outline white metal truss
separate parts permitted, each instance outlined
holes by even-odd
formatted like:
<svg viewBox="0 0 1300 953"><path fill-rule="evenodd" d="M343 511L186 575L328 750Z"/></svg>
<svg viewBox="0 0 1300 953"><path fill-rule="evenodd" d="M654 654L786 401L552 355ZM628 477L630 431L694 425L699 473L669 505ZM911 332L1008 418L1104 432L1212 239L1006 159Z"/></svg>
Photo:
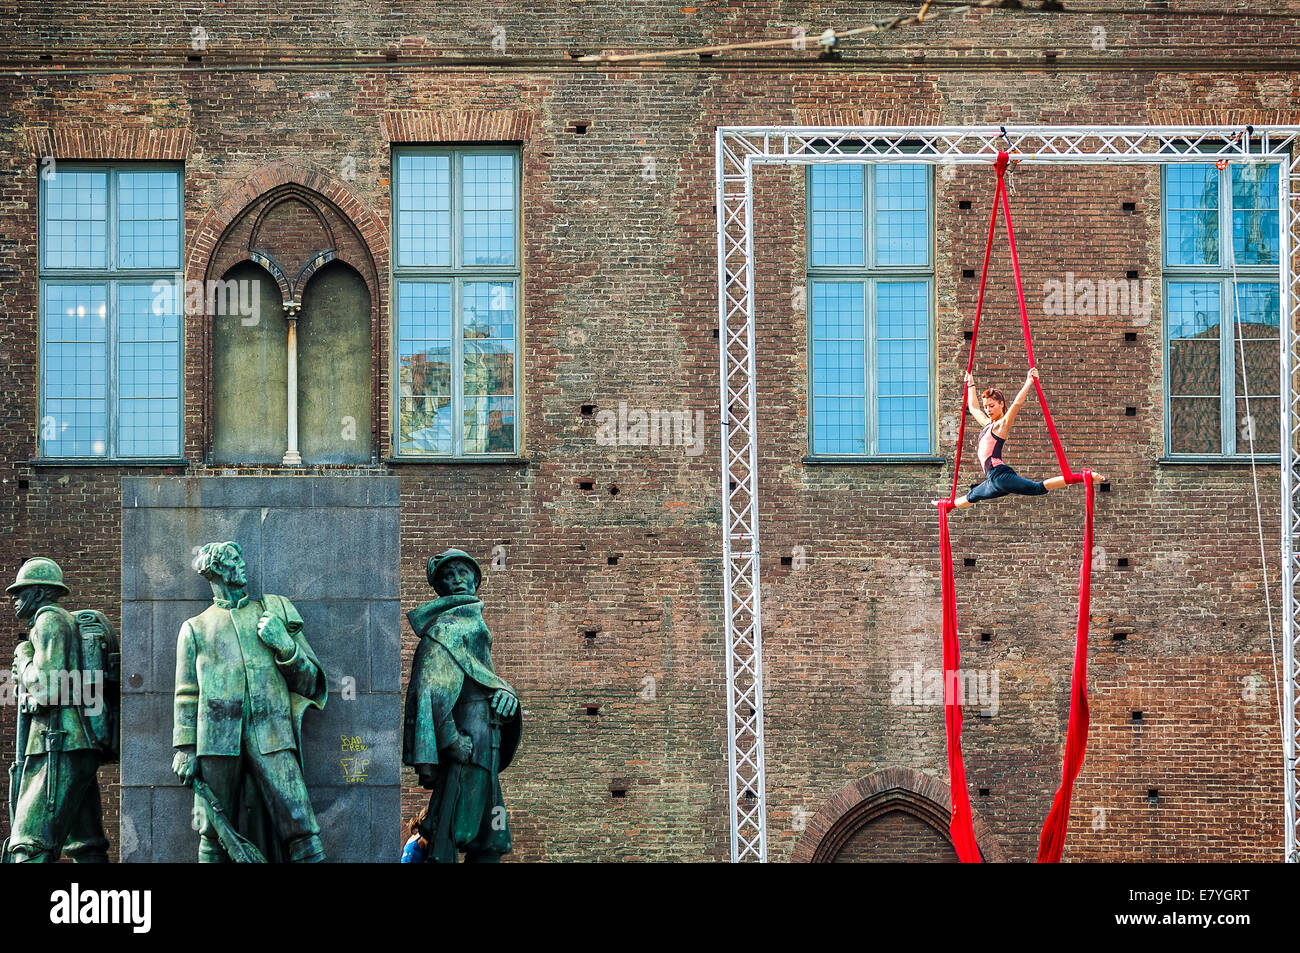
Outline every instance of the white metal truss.
<svg viewBox="0 0 1300 953"><path fill-rule="evenodd" d="M1280 368L1287 387L1281 407L1282 455L1288 465L1281 467L1283 596L1285 601L1283 710L1285 859L1297 861L1297 674L1295 662L1300 623L1297 587L1300 573L1300 384L1292 375L1293 360L1300 354L1300 271L1293 257L1300 248L1300 171L1291 152L1300 142L1300 126L1097 126L847 127L737 126L717 128L715 174L717 219L724 582L731 860L767 860L758 502L753 225L753 173L755 166L830 163L992 164L1000 150L1027 164L1160 164L1214 160L1261 162L1280 165Z"/></svg>

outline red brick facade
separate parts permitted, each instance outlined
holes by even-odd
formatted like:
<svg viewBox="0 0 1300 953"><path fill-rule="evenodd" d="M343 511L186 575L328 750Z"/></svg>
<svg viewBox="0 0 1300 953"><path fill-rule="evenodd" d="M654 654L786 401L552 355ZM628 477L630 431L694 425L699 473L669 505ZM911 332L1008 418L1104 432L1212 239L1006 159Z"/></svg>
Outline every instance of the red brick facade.
<svg viewBox="0 0 1300 953"><path fill-rule="evenodd" d="M983 10L844 45L838 61L785 49L610 66L579 62L581 53L748 40L856 26L900 11L882 4L565 3L501 14L477 4L404 5L400 16L351 7L304 13L261 0L192 13L131 3L1 3L8 47L0 92L0 567L10 575L31 554L61 562L78 605L102 607L117 621L120 477L138 473L285 473L280 467L212 467L208 326L186 322L184 467L38 465L38 184L42 158L184 162L186 276L216 277L245 250L261 211L288 193L310 209L372 291L375 464L357 469L401 476L404 608L428 598L424 559L450 544L467 548L487 566L483 590L498 668L524 699L525 739L504 782L518 860L726 859L728 835L720 496L714 129L721 124L1298 123L1300 16L1221 14L1213 2L1151 4L1140 14ZM1163 465L1162 337L1158 304L1152 320L1032 316L1043 383L1072 463L1106 472L1114 489L1098 496L1089 752L1075 792L1066 860L1274 860L1281 845L1281 751L1249 467ZM891 703L894 673L940 666L936 495L951 478L952 435L939 438L946 465L807 465L807 323L796 291L805 285L803 173L764 168L756 177L757 345L770 856L812 860L816 819L858 810L845 793L890 770L921 779L845 841L862 858L939 853L929 820L947 787L942 708ZM391 464L391 150L402 143L516 143L522 154L521 459L495 463ZM966 764L986 857L1030 860L1062 767L1082 494L1066 490L1045 499L998 503L954 517L959 616L966 667L999 672L1000 710L966 720ZM1160 175L1154 168L1032 167L1014 172L1012 199L1028 292L1068 271L1103 278L1160 277ZM992 173L967 167L934 183L938 432L946 435L974 300ZM706 413L707 448L601 446L591 412L634 406ZM1012 391L1025 373L1008 267L1001 259L993 269L976 379ZM1026 476L1049 476L1051 451L1032 399L1007 450ZM1276 619L1277 464L1259 469ZM0 759L11 757L12 707L0 712ZM116 836L116 787L106 784L106 824ZM6 659L17 631L11 622L0 641ZM292 222L275 241L294 247Z"/></svg>

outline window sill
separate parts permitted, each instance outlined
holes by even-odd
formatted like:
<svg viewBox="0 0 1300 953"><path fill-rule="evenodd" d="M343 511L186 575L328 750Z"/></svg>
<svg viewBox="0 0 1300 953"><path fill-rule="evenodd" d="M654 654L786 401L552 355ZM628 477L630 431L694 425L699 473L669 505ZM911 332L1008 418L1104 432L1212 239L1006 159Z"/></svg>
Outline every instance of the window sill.
<svg viewBox="0 0 1300 953"><path fill-rule="evenodd" d="M806 465L910 465L943 465L947 463L947 459L941 456L919 455L875 456L842 456L821 455L817 456L805 456L800 462Z"/></svg>
<svg viewBox="0 0 1300 953"><path fill-rule="evenodd" d="M172 467L188 467L191 463L186 459L180 458L46 458L20 462L16 465L40 468L69 468Z"/></svg>
<svg viewBox="0 0 1300 953"><path fill-rule="evenodd" d="M1167 456L1156 459L1156 463L1163 466L1167 465L1178 466L1188 465L1199 466L1249 466L1252 460L1248 455L1226 456L1204 455L1202 456ZM1280 454L1256 454L1255 459L1255 464L1274 465L1280 465L1281 459Z"/></svg>
<svg viewBox="0 0 1300 953"><path fill-rule="evenodd" d="M529 458L518 456L484 456L480 457L420 456L396 456L383 459L382 463L388 465L512 465L527 467L530 463Z"/></svg>

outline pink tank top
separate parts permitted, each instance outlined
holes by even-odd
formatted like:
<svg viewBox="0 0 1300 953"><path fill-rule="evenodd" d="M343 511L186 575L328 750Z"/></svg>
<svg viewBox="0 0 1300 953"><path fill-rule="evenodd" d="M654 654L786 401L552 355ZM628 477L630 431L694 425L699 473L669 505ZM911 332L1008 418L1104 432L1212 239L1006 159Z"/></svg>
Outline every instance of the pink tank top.
<svg viewBox="0 0 1300 953"><path fill-rule="evenodd" d="M992 468L1004 464L1001 454L1005 438L1000 437L993 433L994 423L989 423L980 433L977 444L977 455L983 471L986 476Z"/></svg>

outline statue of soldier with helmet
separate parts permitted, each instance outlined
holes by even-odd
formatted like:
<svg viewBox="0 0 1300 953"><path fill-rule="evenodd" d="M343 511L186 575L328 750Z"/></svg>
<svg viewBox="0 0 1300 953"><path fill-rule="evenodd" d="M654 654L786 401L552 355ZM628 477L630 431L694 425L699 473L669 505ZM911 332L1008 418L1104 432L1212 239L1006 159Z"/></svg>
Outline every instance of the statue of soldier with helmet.
<svg viewBox="0 0 1300 953"><path fill-rule="evenodd" d="M14 582L7 587L20 622L28 628L28 638L16 644L12 671L19 698L15 759L10 769L10 835L2 850L4 862L56 862L64 852L75 862L107 863L108 842L103 829L97 770L101 763L117 759L120 680L120 654L114 629L102 612L87 610L71 613L58 603L69 591L57 562L38 556L23 563Z"/></svg>
<svg viewBox="0 0 1300 953"><path fill-rule="evenodd" d="M427 862L455 862L461 852L467 862L495 862L511 850L511 837L498 775L511 763L521 735L521 716L517 693L494 671L491 654L492 636L482 616L482 602L477 593L483 579L480 565L465 551L450 548L427 561L427 578L439 596L407 614L419 639L406 698L403 740L403 762L415 768L422 787L431 791L429 807L419 833L430 845Z"/></svg>

